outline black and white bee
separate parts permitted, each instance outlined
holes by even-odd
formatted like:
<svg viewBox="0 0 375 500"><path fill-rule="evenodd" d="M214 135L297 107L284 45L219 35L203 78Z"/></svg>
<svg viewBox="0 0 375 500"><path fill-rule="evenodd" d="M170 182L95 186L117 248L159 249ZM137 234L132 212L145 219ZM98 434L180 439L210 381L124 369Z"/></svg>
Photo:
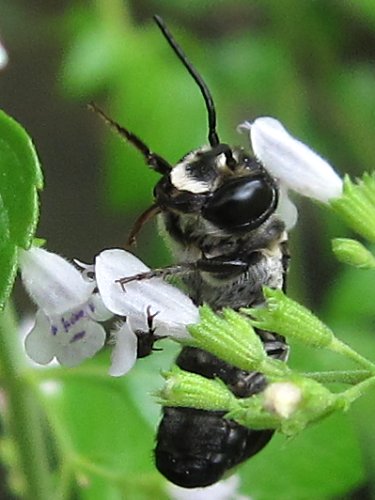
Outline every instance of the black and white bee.
<svg viewBox="0 0 375 500"><path fill-rule="evenodd" d="M155 215L160 217L178 265L136 276L130 279L145 279L157 276L179 275L189 290L189 294L196 305L207 304L216 311L228 306L236 310L242 307L254 306L264 303L262 289L264 285L285 290L288 261L287 236L284 223L277 214L279 190L276 180L244 148L231 146L221 142L216 131L216 112L210 92L203 80L174 39L161 18L155 15L155 21L171 47L197 84L204 98L208 114L208 145L187 153L175 167L152 151L136 135L114 122L93 104L95 110L128 141L142 153L148 165L162 175L154 190L154 203L136 222L129 238L132 243L145 222ZM222 412L176 407L164 407L162 419L158 429L155 456L156 467L170 481L185 488L204 487L219 481L226 472L260 451L272 437L273 430L251 430L225 418ZM202 375L210 379L219 377L237 397L248 397L263 390L267 383L263 374L243 371L200 349L185 346L176 359L177 365L184 370ZM269 356L283 360L287 358L288 348L283 338L270 332L257 330Z"/></svg>

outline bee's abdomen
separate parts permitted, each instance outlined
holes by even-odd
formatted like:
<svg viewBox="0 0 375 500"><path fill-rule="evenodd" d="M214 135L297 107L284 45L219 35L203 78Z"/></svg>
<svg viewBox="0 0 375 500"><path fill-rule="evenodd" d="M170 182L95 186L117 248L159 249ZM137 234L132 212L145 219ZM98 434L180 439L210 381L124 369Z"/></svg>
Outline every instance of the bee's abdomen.
<svg viewBox="0 0 375 500"><path fill-rule="evenodd" d="M172 482L186 488L202 487L210 485L220 480L226 471L254 455L262 449L272 437L273 431L269 430L255 431L240 425L233 421L224 418L223 412L201 410L182 407L165 407L157 435L157 443L155 451L155 459L158 470L168 479ZM262 374L255 372L246 372L226 363L208 352L196 348L184 347L178 357L176 362L179 367L187 371L199 374L211 379L217 377L224 381L235 395L239 397L247 397L257 393L264 389L266 382Z"/></svg>
<svg viewBox="0 0 375 500"><path fill-rule="evenodd" d="M204 487L219 481L225 472L234 466L258 452L265 446L272 436L273 431L252 431L229 420L223 418L223 412L217 412L186 408L165 407L163 411L163 418L159 427L155 452L156 467L170 481L185 488Z"/></svg>

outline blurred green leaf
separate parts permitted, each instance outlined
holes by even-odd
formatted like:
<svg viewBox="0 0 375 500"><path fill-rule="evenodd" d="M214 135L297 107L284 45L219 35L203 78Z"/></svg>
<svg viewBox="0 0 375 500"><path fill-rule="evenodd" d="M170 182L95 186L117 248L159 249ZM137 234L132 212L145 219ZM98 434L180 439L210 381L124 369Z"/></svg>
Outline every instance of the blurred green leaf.
<svg viewBox="0 0 375 500"><path fill-rule="evenodd" d="M73 97L85 98L88 102L94 93L104 90L109 82L113 81L123 56L123 39L122 34L125 24L125 16L121 6L119 13L116 1L109 1L108 6L108 16L102 16L100 10L86 9L81 5L74 5L67 15L64 27L70 39L70 46L64 60L59 82L64 92ZM123 25L119 24L123 20Z"/></svg>
<svg viewBox="0 0 375 500"><path fill-rule="evenodd" d="M375 351L374 294L375 275L372 270L362 270L346 267L328 292L323 311L324 317L335 330L338 336L359 352L373 359ZM357 425L359 441L365 461L367 479L371 485L373 494L375 491L375 451L373 438L375 431L373 416L375 412L375 399L372 391L356 403L352 416L352 420Z"/></svg>
<svg viewBox="0 0 375 500"><path fill-rule="evenodd" d="M331 286L328 293L323 313L325 318L330 324L334 323L339 325L343 324L349 326L351 325L359 327L359 324L371 324L374 320L374 297L375 299L374 289L375 279L373 270L360 270L347 267Z"/></svg>
<svg viewBox="0 0 375 500"><path fill-rule="evenodd" d="M32 241L38 218L39 211L37 190L42 188L43 183L41 170L35 149L28 134L17 122L2 111L0 111L0 236L0 264L1 272L0 295L0 309L2 309L12 287L17 267L17 247L28 248Z"/></svg>
<svg viewBox="0 0 375 500"><path fill-rule="evenodd" d="M373 0L362 0L359 2L355 0L349 0L349 1L341 3L341 8L346 10L350 16L357 17L363 22L367 24L371 28L375 31L375 11L374 4Z"/></svg>
<svg viewBox="0 0 375 500"><path fill-rule="evenodd" d="M362 63L353 64L341 70L340 78L336 78L333 88L332 88L337 107L337 121L338 129L341 129L349 139L346 147L356 160L353 170L355 174L361 174L364 170L373 171L375 163L375 155L374 148L370 146L373 139L374 128L375 96L373 91L375 83L375 72L373 67Z"/></svg>
<svg viewBox="0 0 375 500"><path fill-rule="evenodd" d="M294 439L288 442L283 438L275 437L271 443L263 452L253 458L240 470L243 483L242 490L258 500L288 500L292 499L305 500L319 500L336 498L343 498L346 493L361 485L365 478L359 446L352 427L346 416L335 415L314 426L309 428Z"/></svg>
<svg viewBox="0 0 375 500"><path fill-rule="evenodd" d="M153 431L134 404L127 390L127 381L125 377L117 379L104 376L101 384L94 376L90 382L90 376L78 377L73 375L65 380L51 382L56 389L45 396L52 430L56 426L58 439L62 438L64 442L62 449L70 449L63 460L69 460L71 456L77 457L74 461L74 469L78 484L82 489L82 498L123 498L118 496L120 489L142 489L153 483L162 488L163 481L157 474L154 468L151 451L153 447L154 436ZM139 498L148 498L140 495Z"/></svg>

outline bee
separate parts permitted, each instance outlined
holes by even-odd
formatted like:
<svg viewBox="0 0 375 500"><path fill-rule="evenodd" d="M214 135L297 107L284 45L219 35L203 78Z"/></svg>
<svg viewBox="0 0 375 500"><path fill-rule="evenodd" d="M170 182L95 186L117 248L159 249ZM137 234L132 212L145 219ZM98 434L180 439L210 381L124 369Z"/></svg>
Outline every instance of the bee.
<svg viewBox="0 0 375 500"><path fill-rule="evenodd" d="M196 305L207 304L217 312L226 307L236 309L264 304L263 286L285 290L289 258L285 225L276 212L279 190L277 182L255 158L241 147L233 147L220 141L216 129L216 111L210 91L200 75L190 62L160 17L154 16L155 21L167 41L198 86L204 99L208 115L208 144L187 154L174 166L153 151L136 135L108 118L100 109L92 105L105 121L141 152L149 166L162 176L154 188L154 202L137 220L129 237L129 243L133 243L139 231L148 220L157 215L170 241L177 265L138 275L129 279L145 279L157 276L179 275L189 291L189 295ZM185 488L205 487L217 482L231 469L260 451L272 438L273 430L252 430L225 418L223 412L201 410L184 407L164 407L156 438L155 461L157 469L170 481ZM265 377L260 373L241 370L198 348L183 347L175 362L181 369L210 378L220 378L238 398L248 397L262 391L267 383ZM267 331L257 330L268 356L286 361L288 347L283 337Z"/></svg>

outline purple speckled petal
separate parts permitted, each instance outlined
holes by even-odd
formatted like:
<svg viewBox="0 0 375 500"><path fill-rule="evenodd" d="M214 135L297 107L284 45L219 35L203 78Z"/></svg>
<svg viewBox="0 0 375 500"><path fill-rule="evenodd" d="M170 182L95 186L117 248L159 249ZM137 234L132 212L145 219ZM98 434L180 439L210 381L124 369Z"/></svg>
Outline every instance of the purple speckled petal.
<svg viewBox="0 0 375 500"><path fill-rule="evenodd" d="M55 354L60 364L71 367L78 365L86 359L94 356L104 345L106 336L104 328L100 325L89 319L85 319L78 322L71 327L68 334L64 332L60 331L57 337L57 342Z"/></svg>

